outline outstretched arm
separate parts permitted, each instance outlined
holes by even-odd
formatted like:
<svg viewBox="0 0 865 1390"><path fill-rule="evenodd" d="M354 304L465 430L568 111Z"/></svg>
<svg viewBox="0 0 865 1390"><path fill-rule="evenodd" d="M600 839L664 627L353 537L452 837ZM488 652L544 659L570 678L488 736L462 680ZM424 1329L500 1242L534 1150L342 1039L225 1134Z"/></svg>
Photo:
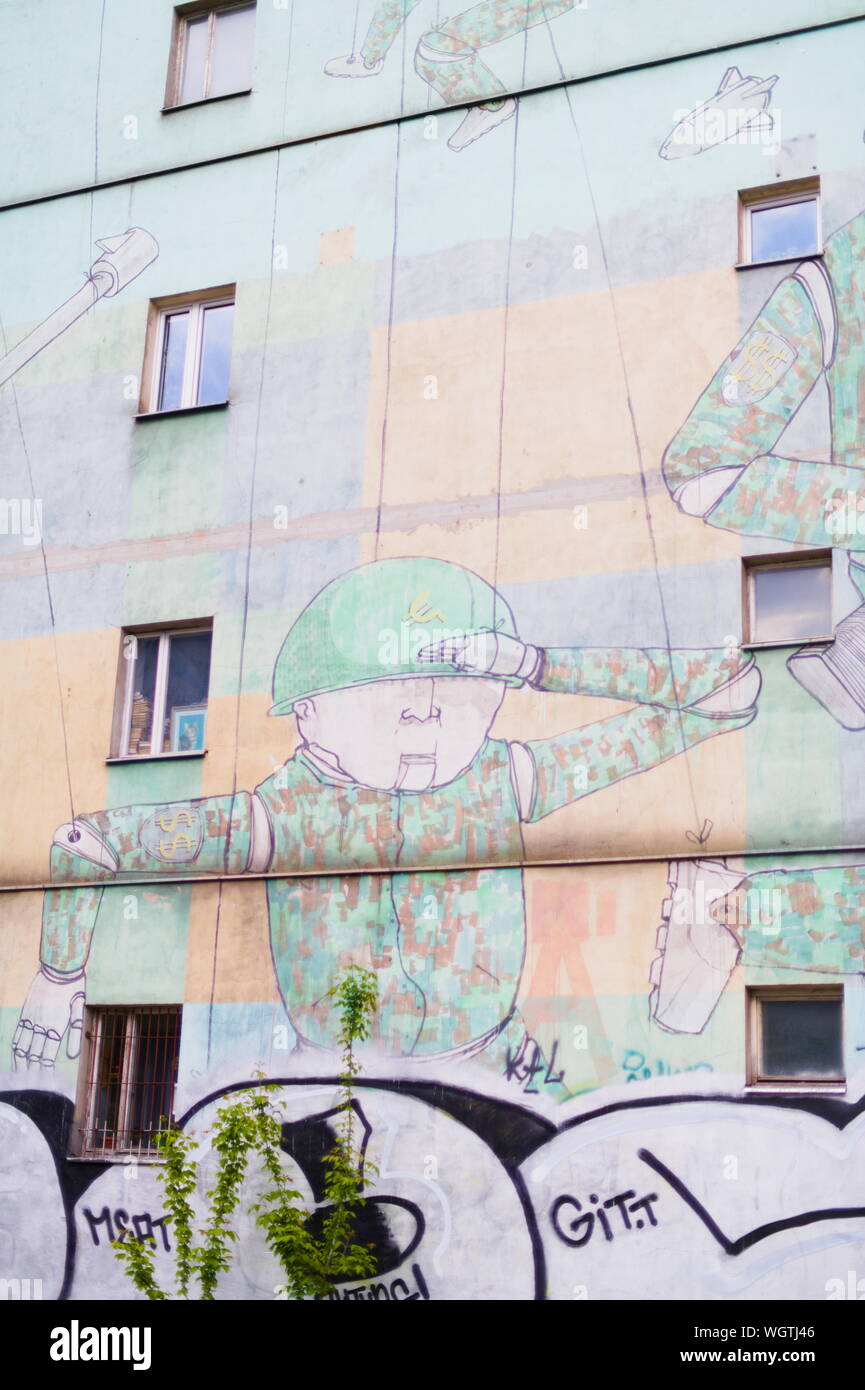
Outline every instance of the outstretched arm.
<svg viewBox="0 0 865 1390"><path fill-rule="evenodd" d="M608 649L544 649L528 645L515 638L485 630L432 644L418 652L418 658L432 663L447 661L466 673L525 679L536 689L564 693L580 693L626 700L641 707L549 738L510 744L512 773L523 820L534 821L601 788L667 760L706 738L746 725L754 718L761 679L753 660L727 655L724 650Z"/></svg>
<svg viewBox="0 0 865 1390"><path fill-rule="evenodd" d="M50 875L60 885L44 894L39 971L29 989L13 1040L13 1068L53 1068L65 1035L67 1057L78 1057L86 984L85 970L105 883L153 874L178 873L240 873L267 869L271 851L269 819L261 801L245 793L170 804L118 808L79 817L57 830L51 852Z"/></svg>

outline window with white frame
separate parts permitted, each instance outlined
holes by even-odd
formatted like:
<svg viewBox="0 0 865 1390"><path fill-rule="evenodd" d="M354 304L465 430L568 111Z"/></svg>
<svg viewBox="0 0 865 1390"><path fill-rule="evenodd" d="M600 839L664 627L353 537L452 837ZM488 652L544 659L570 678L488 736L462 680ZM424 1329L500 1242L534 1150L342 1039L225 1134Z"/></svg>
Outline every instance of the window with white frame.
<svg viewBox="0 0 865 1390"><path fill-rule="evenodd" d="M845 1079L843 1055L843 987L830 985L753 987L748 990L748 1084L793 1088L818 1085L841 1088Z"/></svg>
<svg viewBox="0 0 865 1390"><path fill-rule="evenodd" d="M793 642L832 639L832 574L831 553L820 552L811 557L799 556L794 560L786 559L746 561L746 632L748 641L755 644Z"/></svg>
<svg viewBox="0 0 865 1390"><path fill-rule="evenodd" d="M175 13L174 34L166 95L166 107L180 106L250 90L252 80L255 21L255 3L208 6L182 6Z"/></svg>
<svg viewBox="0 0 865 1390"><path fill-rule="evenodd" d="M815 255L822 251L822 229L819 179L808 179L757 189L740 192L740 263L755 264Z"/></svg>
<svg viewBox="0 0 865 1390"><path fill-rule="evenodd" d="M155 1136L171 1125L178 1068L182 1010L180 1004L142 1007L108 1007L87 1009L85 1030L86 1058L83 1093L80 1097L80 1150L83 1155L155 1154Z"/></svg>
<svg viewBox="0 0 865 1390"><path fill-rule="evenodd" d="M115 756L126 757L200 753L204 751L211 654L212 626L203 624L161 631L123 632L122 659L118 694L119 712Z"/></svg>
<svg viewBox="0 0 865 1390"><path fill-rule="evenodd" d="M234 288L154 302L151 311L145 369L145 387L142 397L142 413L154 413L227 403L228 398L234 313Z"/></svg>

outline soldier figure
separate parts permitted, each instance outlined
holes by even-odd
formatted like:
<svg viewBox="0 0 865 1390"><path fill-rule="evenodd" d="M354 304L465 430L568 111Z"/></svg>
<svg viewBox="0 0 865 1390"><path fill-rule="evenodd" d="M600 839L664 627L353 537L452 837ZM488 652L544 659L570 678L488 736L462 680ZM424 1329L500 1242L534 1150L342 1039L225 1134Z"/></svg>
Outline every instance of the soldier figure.
<svg viewBox="0 0 865 1390"><path fill-rule="evenodd" d="M354 961L375 969L380 979L376 1042L392 1055L428 1060L468 1056L492 1046L492 1057L518 1053L526 1034L515 1009L526 942L521 826L755 718L760 679L754 664L720 651L538 648L520 641L510 609L497 590L469 570L434 559L390 559L356 568L325 586L295 621L275 662L273 715L295 714L301 743L292 756L253 792L83 814L57 831L51 853L52 889L45 894L40 970L27 997L13 1044L15 1066L52 1067L64 1034L70 1056L77 1052L87 958L104 884L166 873L265 874L272 956L282 998L301 1042L332 1048L339 1024L326 993L343 968ZM555 737L513 743L488 736L506 690L527 682L536 690L610 697L637 707ZM431 629L432 615L449 626Z"/></svg>

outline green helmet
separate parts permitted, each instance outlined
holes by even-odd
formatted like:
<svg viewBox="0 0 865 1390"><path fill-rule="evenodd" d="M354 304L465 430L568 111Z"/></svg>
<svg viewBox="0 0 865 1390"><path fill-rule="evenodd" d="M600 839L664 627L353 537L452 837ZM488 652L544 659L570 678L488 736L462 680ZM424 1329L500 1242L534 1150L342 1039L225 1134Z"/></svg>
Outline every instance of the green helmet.
<svg viewBox="0 0 865 1390"><path fill-rule="evenodd" d="M472 571L446 561L427 558L396 558L370 563L343 574L320 591L300 614L287 634L274 667L272 714L289 714L297 700L336 689L393 678L461 674L449 663L431 663L417 660L418 648L453 635L487 629L517 637L513 613L495 589ZM522 684L516 677L498 677L513 686Z"/></svg>

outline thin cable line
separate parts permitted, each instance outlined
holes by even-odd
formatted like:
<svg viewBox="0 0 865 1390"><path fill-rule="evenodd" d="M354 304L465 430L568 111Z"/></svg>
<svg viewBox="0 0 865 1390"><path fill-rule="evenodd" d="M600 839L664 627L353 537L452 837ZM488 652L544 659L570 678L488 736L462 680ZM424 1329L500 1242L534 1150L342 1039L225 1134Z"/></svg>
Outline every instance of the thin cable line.
<svg viewBox="0 0 865 1390"><path fill-rule="evenodd" d="M94 147L93 184L98 185L100 99L104 27L107 0L102 0L98 34L95 94L94 103L93 138ZM92 249L93 238L95 187L90 192L89 225L89 245Z"/></svg>
<svg viewBox="0 0 865 1390"><path fill-rule="evenodd" d="M396 278L398 255L399 227L399 193L401 138L402 122L398 120L395 124L396 134L393 187L393 229L390 260L385 365L384 397L380 438L379 480L375 527L374 560L379 560L387 447L388 421L391 381ZM400 106L402 111L405 78L406 31L403 24L402 35L402 70Z"/></svg>
<svg viewBox="0 0 865 1390"><path fill-rule="evenodd" d="M230 823L234 822L234 808L237 795L238 765L240 741L240 723L251 582L257 465L264 385L273 293L276 228L278 215L281 151L277 151L270 244L270 263L254 431L250 477L246 552L244 572L244 593L242 611L235 717ZM215 988L222 900L222 881L220 879L216 911L213 964L208 1019L207 1061L209 1066L211 1052L212 1018L215 999ZM225 852L225 867L228 872L228 858L231 848L230 829Z"/></svg>
<svg viewBox="0 0 865 1390"><path fill-rule="evenodd" d="M357 53L357 37L358 31L359 9L360 0L356 0L354 12L354 18L350 53L352 57Z"/></svg>
<svg viewBox="0 0 865 1390"><path fill-rule="evenodd" d="M213 958L208 1016L206 1065L209 1069L211 1061L213 1016L215 1001L215 994L218 954L218 944L224 879L220 879L217 884L217 900L214 931Z"/></svg>
<svg viewBox="0 0 865 1390"><path fill-rule="evenodd" d="M39 512L39 543L51 629L52 642L66 775L71 821L75 821L75 814L68 741L68 736L60 666L55 612L44 535L43 517ZM37 502L35 486L29 450L27 445L14 378L10 383L11 393L32 502L35 508ZM0 337L4 355L7 350L7 341L4 323L0 315Z"/></svg>
<svg viewBox="0 0 865 1390"><path fill-rule="evenodd" d="M498 585L500 562L504 441L504 425L506 409L508 348L509 341L511 280L514 236L518 161L517 156L520 113L520 104L517 100L513 121L512 164L509 219L504 294L504 305L498 423L496 490L493 571L493 629L497 627ZM525 79L528 33L524 28L523 38L522 81Z"/></svg>
<svg viewBox="0 0 865 1390"><path fill-rule="evenodd" d="M249 609L253 548L257 466L264 386L273 294L277 219L278 215L281 151L278 150L275 171L270 248L270 263L260 368L252 449L252 463L250 477L246 552L244 574L244 593L242 613L235 720L234 753L232 776L232 809L237 790L237 773L239 753L239 735ZM226 855L230 849L230 843L226 847Z"/></svg>
<svg viewBox="0 0 865 1390"><path fill-rule="evenodd" d="M286 118L290 78L290 68L292 52L293 38L294 4L294 0L291 0L289 15L289 24L285 73L281 130L284 140L285 134Z"/></svg>
<svg viewBox="0 0 865 1390"><path fill-rule="evenodd" d="M695 822L699 834L705 822L699 811L684 725L683 709L673 673L673 648L667 607L661 575L657 539L652 519L645 465L633 401L618 309L598 207L581 134L572 103L570 85L566 80L549 17L544 17L552 49L561 77L571 122L576 139L595 226L611 309L616 345L625 391L630 429L632 435L639 472L642 502L652 555L654 573L672 682L676 697L675 712L677 716L684 763Z"/></svg>

